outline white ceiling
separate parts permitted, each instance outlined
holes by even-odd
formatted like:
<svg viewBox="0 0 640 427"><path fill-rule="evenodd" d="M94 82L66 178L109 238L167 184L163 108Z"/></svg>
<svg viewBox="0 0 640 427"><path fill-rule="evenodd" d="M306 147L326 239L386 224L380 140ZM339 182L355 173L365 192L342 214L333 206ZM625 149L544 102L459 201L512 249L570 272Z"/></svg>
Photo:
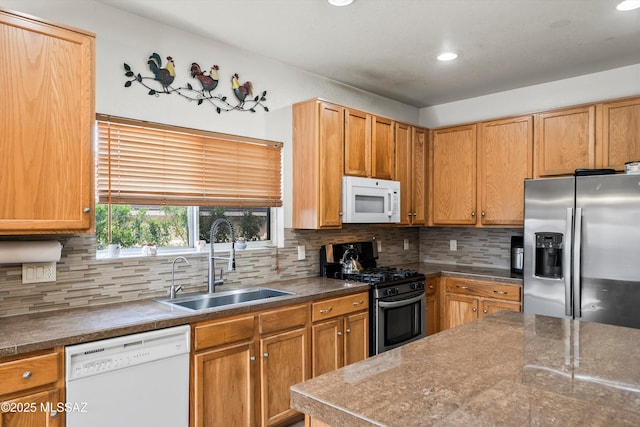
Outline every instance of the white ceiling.
<svg viewBox="0 0 640 427"><path fill-rule="evenodd" d="M331 6L323 0L96 0L102 3L255 53L281 61L294 67L417 107L423 107L605 70L640 63L640 9L622 13L614 9L619 0L357 0L351 6L339 8ZM460 56L456 61L441 63L434 58L442 50L455 50Z"/></svg>

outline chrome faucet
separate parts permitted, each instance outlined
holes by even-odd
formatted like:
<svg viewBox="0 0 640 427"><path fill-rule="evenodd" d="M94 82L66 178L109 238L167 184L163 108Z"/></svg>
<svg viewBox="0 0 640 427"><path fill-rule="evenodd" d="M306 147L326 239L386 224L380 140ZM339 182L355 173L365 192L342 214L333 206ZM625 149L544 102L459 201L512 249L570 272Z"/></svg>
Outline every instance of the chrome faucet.
<svg viewBox="0 0 640 427"><path fill-rule="evenodd" d="M174 259L172 263L171 284L169 295L170 300L171 299L175 299L177 293L184 289L183 288L182 286L175 287L174 282L175 265L177 261L181 260L183 261L188 265L190 265L189 261L184 257L183 256L179 256Z"/></svg>
<svg viewBox="0 0 640 427"><path fill-rule="evenodd" d="M215 289L216 285L223 285L224 283L223 272L221 268L220 278L216 280L215 275L215 260L217 259L228 260L228 271L232 271L235 270L235 234L234 229L230 221L225 218L219 218L212 222L210 233L210 248L209 267L208 290L209 293L215 293ZM214 254L215 233L218 227L224 223L229 227L231 235L231 249L229 257L216 257Z"/></svg>

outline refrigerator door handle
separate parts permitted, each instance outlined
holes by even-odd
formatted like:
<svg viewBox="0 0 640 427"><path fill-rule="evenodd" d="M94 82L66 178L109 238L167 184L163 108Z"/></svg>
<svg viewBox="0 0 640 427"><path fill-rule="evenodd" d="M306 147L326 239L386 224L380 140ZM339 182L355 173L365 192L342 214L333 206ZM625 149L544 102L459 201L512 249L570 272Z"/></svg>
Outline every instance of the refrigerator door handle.
<svg viewBox="0 0 640 427"><path fill-rule="evenodd" d="M565 292L565 315L571 317L573 313L572 310L572 304L571 271L571 256L570 243L565 244L566 250L564 250L563 259L563 273ZM567 208L566 213L565 242L572 242L573 218L573 208Z"/></svg>
<svg viewBox="0 0 640 427"><path fill-rule="evenodd" d="M572 265L573 269L572 275L573 277L573 296L574 318L577 319L581 317L581 254L582 214L582 208L576 208L574 232L573 261Z"/></svg>

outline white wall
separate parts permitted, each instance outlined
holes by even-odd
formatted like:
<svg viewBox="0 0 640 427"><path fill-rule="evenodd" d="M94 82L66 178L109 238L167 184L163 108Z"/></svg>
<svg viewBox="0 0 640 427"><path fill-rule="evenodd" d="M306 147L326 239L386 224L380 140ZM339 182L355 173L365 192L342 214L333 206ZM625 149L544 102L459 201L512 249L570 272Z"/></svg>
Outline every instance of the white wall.
<svg viewBox="0 0 640 427"><path fill-rule="evenodd" d="M640 94L640 64L629 66L522 88L420 109L420 125L430 128L485 120L554 109L562 107L618 98Z"/></svg>
<svg viewBox="0 0 640 427"><path fill-rule="evenodd" d="M291 105L302 100L318 97L395 119L417 124L420 115L417 108L334 82L260 56L241 51L235 48L88 0L0 0L0 7L29 14L55 22L79 28L96 33L96 111L100 113L232 134L284 141L284 225L290 228L292 197ZM203 104L199 106L176 95L149 96L146 89L135 83L129 88L124 87L125 80L123 63L130 65L135 72L147 76L151 75L146 63L148 56L155 51L163 57L172 56L176 64L176 83L181 86L188 81L198 88L198 83L189 76L191 62L197 62L206 69L215 64L220 65L220 82L216 91L233 98L230 86L231 74L238 73L242 81L252 81L256 92L267 91L267 105L270 111L253 113L235 111L217 114L211 106Z"/></svg>

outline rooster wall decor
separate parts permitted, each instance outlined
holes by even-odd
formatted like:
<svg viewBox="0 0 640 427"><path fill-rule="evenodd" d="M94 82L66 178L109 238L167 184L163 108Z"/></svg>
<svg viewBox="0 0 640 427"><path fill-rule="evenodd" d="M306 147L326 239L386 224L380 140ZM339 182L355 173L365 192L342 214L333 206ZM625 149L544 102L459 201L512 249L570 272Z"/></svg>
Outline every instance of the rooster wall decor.
<svg viewBox="0 0 640 427"><path fill-rule="evenodd" d="M234 73L229 81L230 87L238 102L235 106L230 103L227 96L211 93L220 86L219 65L212 65L208 71L203 71L198 63L192 62L190 68L190 76L199 82L200 89L194 88L192 84L188 82L183 86L176 87L172 86L176 78L176 66L174 60L171 56L167 56L164 64L161 56L157 53L153 53L146 61L153 76L144 76L134 73L128 64L124 63L125 76L131 79L125 82L124 87L130 87L134 81L148 89L148 95L160 96L162 94L176 94L191 101L197 101L197 106L207 102L216 108L217 113L234 110L256 112L256 107L261 106L266 112L270 111L265 104L267 91L263 91L260 95L254 97L253 84L249 81L240 84L238 73Z"/></svg>

